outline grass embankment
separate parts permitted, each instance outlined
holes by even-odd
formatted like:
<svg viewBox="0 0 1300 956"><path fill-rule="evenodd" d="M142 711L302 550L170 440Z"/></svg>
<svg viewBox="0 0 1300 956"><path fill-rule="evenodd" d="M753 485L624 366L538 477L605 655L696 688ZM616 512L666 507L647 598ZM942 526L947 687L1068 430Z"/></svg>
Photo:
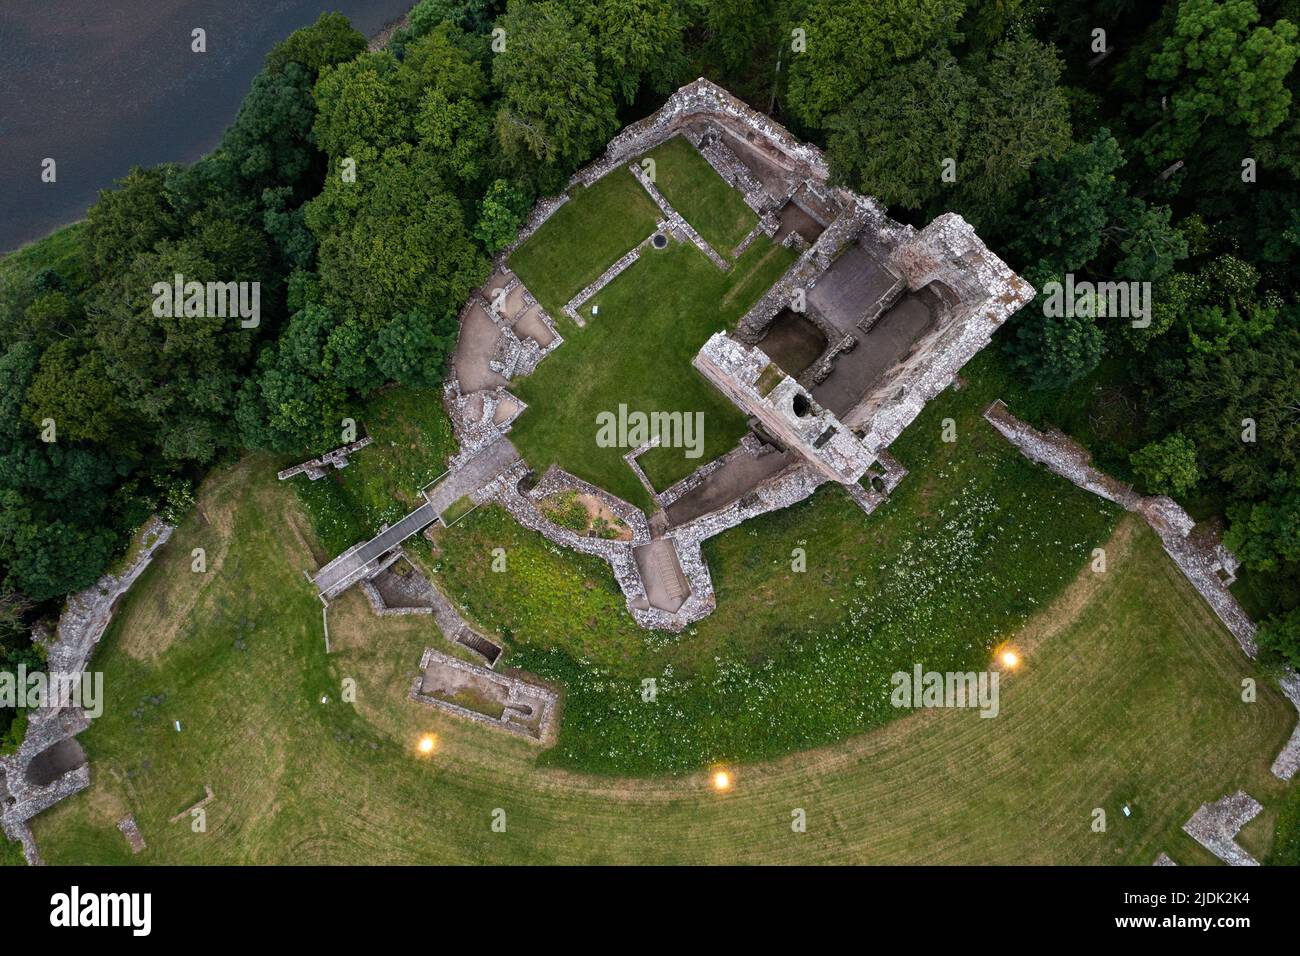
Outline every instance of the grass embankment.
<svg viewBox="0 0 1300 956"><path fill-rule="evenodd" d="M898 716L887 702L889 676L918 662L935 671L983 668L995 646L1061 590L1111 529L1119 510L1028 463L981 418L982 410L1004 387L997 363L978 359L966 388L937 396L894 448L911 472L888 503L868 518L840 490L827 487L807 502L747 523L705 544L719 603L716 611L679 638L647 634L629 620L616 584L603 563L557 550L497 509L481 509L443 538L444 580L451 591L483 621L513 640L513 662L565 684L568 692L559 745L543 759L559 764L609 772L653 773L690 770L716 760L759 759L827 742L878 726ZM656 677L663 706L647 707L641 700L641 679ZM490 572L490 548L500 546L510 555L510 574ZM956 421L957 442L942 442L942 421ZM807 571L791 571L795 548L806 552Z"/></svg>
<svg viewBox="0 0 1300 956"><path fill-rule="evenodd" d="M427 618L374 618L359 594L349 594L330 609L331 656L324 655L319 603L297 569L309 560L310 531L295 498L273 479L274 464L256 457L213 477L201 494L202 511L186 522L127 598L94 661L105 673L106 713L83 737L92 765L92 787L34 820L38 843L50 863L626 863L715 862L1148 863L1163 849L1181 863L1205 862L1203 852L1178 829L1198 804L1243 786L1276 814L1281 786L1267 773L1269 763L1294 722L1294 712L1265 683L1258 703L1240 703L1239 680L1256 673L1163 555L1153 536L1130 519L1110 544L1107 574L1084 573L1014 637L1026 663L1003 687L1000 717L986 721L970 711L934 711L897 721L881 732L764 764L734 766L737 788L724 796L709 792L704 774L654 781L595 778L538 767L534 745L442 714L406 698L422 647L440 641ZM205 784L214 789L204 833L169 818L192 803ZM149 848L133 857L114 823L133 812ZM189 570L195 546L224 556L202 576ZM438 734L438 754L422 760L413 745L427 731ZM810 547L810 583L836 572ZM1091 832L1091 810L1108 809L1108 832ZM356 704L339 700L344 677L356 680ZM794 808L807 812L807 833L789 829ZM490 830L495 807L508 814L505 834ZM1008 587L1020 577L1014 562L1001 570Z"/></svg>
<svg viewBox="0 0 1300 956"><path fill-rule="evenodd" d="M556 322L564 322L562 308L570 299L602 274L607 267L652 234L660 212L639 182L626 170L616 169L589 187L576 187L569 200L556 211L541 228L512 254L508 265Z"/></svg>
<svg viewBox="0 0 1300 956"><path fill-rule="evenodd" d="M82 240L85 222L78 222L63 227L45 237L6 254L0 254L0 296L10 284L24 284L43 269L53 269L75 290L82 290L88 283L87 265Z"/></svg>
<svg viewBox="0 0 1300 956"><path fill-rule="evenodd" d="M291 480L306 509L326 551L331 557L376 534L384 524L393 524L420 503L419 490L446 470L448 459L456 447L451 425L443 409L441 391L436 389L388 389L370 398L358 419L359 429L374 439L372 444L351 456L351 464L343 470L330 470L325 478L314 481L299 475Z"/></svg>
<svg viewBox="0 0 1300 956"><path fill-rule="evenodd" d="M758 216L745 202L741 193L729 185L691 144L681 136L674 136L645 155L655 161L655 185L664 197L696 230L707 243L727 259L733 258L733 250L758 223Z"/></svg>
<svg viewBox="0 0 1300 956"><path fill-rule="evenodd" d="M623 459L628 447L597 447L597 415L627 405L629 412L703 412L702 455L690 459L683 448L655 448L639 458L654 486L661 490L734 446L746 430L744 416L694 369L690 360L713 332L731 327L789 266L795 254L764 240L754 244L727 274L720 271L692 245L673 243L663 251L650 250L593 299L600 312L581 329L569 328L564 345L540 364L533 374L512 384L514 390L530 407L515 423L511 437L522 454L539 473L553 462L650 512L654 504Z"/></svg>

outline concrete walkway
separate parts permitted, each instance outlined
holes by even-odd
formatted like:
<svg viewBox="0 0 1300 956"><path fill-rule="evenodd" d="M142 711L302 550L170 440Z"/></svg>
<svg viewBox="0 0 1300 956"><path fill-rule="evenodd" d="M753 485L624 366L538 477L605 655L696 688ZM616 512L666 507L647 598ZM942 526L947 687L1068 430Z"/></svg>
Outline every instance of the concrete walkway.
<svg viewBox="0 0 1300 956"><path fill-rule="evenodd" d="M449 506L462 497L470 494L497 477L519 459L518 453L508 439L502 437L483 448L447 473L436 485L424 492L426 501L396 523L373 538L352 547L320 569L312 579L322 596L333 597L359 581L379 559L408 538L434 522Z"/></svg>

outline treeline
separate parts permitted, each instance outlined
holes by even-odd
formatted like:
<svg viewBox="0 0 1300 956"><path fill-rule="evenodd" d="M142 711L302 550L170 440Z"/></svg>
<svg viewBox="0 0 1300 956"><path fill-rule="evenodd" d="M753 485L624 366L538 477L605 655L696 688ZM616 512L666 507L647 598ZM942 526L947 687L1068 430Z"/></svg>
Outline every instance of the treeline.
<svg viewBox="0 0 1300 956"><path fill-rule="evenodd" d="M1300 550L1300 323L1294 290L1300 246L1300 113L1291 94L1300 2L1135 1L906 0L886 5L805 0L422 0L386 50L372 53L343 17L328 14L274 49L216 152L192 166L137 169L97 201L80 233L82 268L10 270L0 285L0 398L11 426L0 440L1 652L15 660L31 615L104 571L149 512L183 513L195 481L219 458L250 448L305 454L338 444L342 420L380 384L438 385L456 333L456 313L538 196L553 193L623 125L655 109L669 90L706 74L827 149L837 180L885 201L897 217L919 222L949 208L963 213L1010 263L1041 287L1053 279L1149 281L1155 289L1149 327L1073 309L1052 317L1036 302L999 335L1034 395L1072 395L1094 383L1116 388L1143 413L1107 435L1102 453L1150 490L1196 496L1227 517L1230 543L1268 582L1274 607L1291 609ZM179 273L189 282L259 282L261 316L255 329L228 318L155 316L153 286ZM1300 657L1300 611L1272 621L1265 642ZM1241 441L1245 419L1254 420L1254 442Z"/></svg>

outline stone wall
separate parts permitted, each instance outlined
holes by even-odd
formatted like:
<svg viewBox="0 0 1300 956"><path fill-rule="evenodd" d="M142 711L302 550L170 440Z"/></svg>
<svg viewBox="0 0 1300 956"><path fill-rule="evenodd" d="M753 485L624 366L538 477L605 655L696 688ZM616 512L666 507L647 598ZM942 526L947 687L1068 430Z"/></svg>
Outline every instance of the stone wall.
<svg viewBox="0 0 1300 956"><path fill-rule="evenodd" d="M1090 452L1059 431L1042 432L1015 417L1001 400L994 401L983 416L1028 458L1082 488L1140 515L1160 538L1164 550L1237 641L1245 654L1252 659L1258 656L1254 624L1219 575L1237 566L1236 558L1211 537L1193 535L1195 522L1176 502L1165 496L1141 496L1130 486L1092 467ZM1300 726L1298 726L1272 766L1273 774L1288 781L1300 767ZM1300 675L1288 667L1279 681L1282 692L1300 710Z"/></svg>
<svg viewBox="0 0 1300 956"><path fill-rule="evenodd" d="M760 348L740 344L725 333L715 333L700 350L692 362L703 375L746 414L756 417L777 441L800 454L812 467L822 471L826 479L849 483L856 482L873 463L874 457L834 414L818 405L807 391L788 375L781 373L781 380L764 395L757 388L766 369L777 368ZM803 402L803 414L795 410L795 402Z"/></svg>
<svg viewBox="0 0 1300 956"><path fill-rule="evenodd" d="M34 785L27 778L28 767L38 755L82 732L91 723L82 710L62 700L55 705L29 710L26 734L15 754L0 758L0 776L4 777L9 794L0 810L0 825L10 839L21 841L29 863L40 863L39 854L27 823L30 818L89 785L91 773L86 763L69 771L48 785ZM105 575L93 585L68 597L53 636L45 636L46 668L53 684L74 681L87 670L94 651L110 624L118 602L150 564L156 552L171 536L175 528L154 517L148 521L138 536L138 544L123 570Z"/></svg>
<svg viewBox="0 0 1300 956"><path fill-rule="evenodd" d="M334 449L317 458L278 472L278 480L286 480L304 472L314 481L324 477L329 467L341 469L349 465L349 455L366 447L373 441L367 436L355 442Z"/></svg>
<svg viewBox="0 0 1300 956"><path fill-rule="evenodd" d="M432 648L426 648L420 662L420 674L416 677L409 695L412 699L470 720L513 733L531 740L547 742L553 739L558 696L548 688L443 654ZM485 681L506 686L508 693L506 707L501 717L497 719L432 695L423 693L424 673L431 667L459 671ZM511 704L534 700L542 706L537 721L539 728L535 731L512 719Z"/></svg>

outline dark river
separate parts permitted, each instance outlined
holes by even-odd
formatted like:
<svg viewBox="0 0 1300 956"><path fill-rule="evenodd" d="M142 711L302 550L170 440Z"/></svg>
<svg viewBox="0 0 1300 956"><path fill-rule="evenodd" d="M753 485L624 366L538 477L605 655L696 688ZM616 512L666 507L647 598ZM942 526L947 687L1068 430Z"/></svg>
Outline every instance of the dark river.
<svg viewBox="0 0 1300 956"><path fill-rule="evenodd" d="M416 0L21 0L0 0L0 252L9 251L83 216L101 188L108 187L135 165L149 166L166 161L191 162L212 149L230 122L269 50L296 28L312 23L323 11L340 11L367 37L407 12ZM191 30L206 30L207 53L191 52ZM55 159L57 182L41 182L42 162Z"/></svg>

